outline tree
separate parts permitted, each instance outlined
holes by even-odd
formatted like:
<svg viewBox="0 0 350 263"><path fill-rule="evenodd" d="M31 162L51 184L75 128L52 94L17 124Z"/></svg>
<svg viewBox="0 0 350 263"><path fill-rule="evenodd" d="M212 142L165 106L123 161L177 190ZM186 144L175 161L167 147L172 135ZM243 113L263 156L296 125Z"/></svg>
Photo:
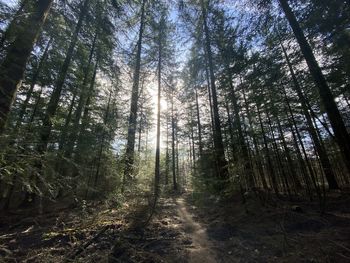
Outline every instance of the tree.
<svg viewBox="0 0 350 263"><path fill-rule="evenodd" d="M130 113L128 123L128 130L126 150L125 157L124 180L125 182L131 178L133 172L134 158L135 137L136 133L137 121L138 106L139 90L139 85L141 62L141 58L143 35L145 24L146 9L147 1L143 0L142 2L140 14L141 18L138 38L137 45L136 59L133 78L133 82L131 98Z"/></svg>
<svg viewBox="0 0 350 263"><path fill-rule="evenodd" d="M228 178L228 171L227 162L225 156L222 137L221 126L219 112L217 94L215 81L214 68L211 48L210 35L207 18L207 7L205 2L202 0L200 1L201 9L201 13L203 21L204 33L206 54L208 61L208 65L210 77L210 83L212 99L213 107L214 127L213 132L214 130L214 136L213 134L214 139L215 155L217 166L217 178L225 180Z"/></svg>
<svg viewBox="0 0 350 263"><path fill-rule="evenodd" d="M88 11L90 0L83 0L80 11L78 20L67 51L65 59L61 67L59 72L54 90L50 98L45 115L43 119L43 123L41 132L40 137L41 141L38 147L38 152L43 153L46 151L50 136L52 127L52 119L56 112L61 94L67 74L70 63L72 59L74 50L78 39L78 35L82 27L84 19Z"/></svg>
<svg viewBox="0 0 350 263"><path fill-rule="evenodd" d="M336 104L332 93L311 48L287 0L278 0L287 18L297 40L304 57L306 61L319 93L323 104L328 115L331 124L335 134L336 139L343 156L346 165L349 173L350 171L350 136L347 131L344 122Z"/></svg>
<svg viewBox="0 0 350 263"><path fill-rule="evenodd" d="M10 109L15 98L17 90L21 83L25 69L26 64L43 25L45 22L53 2L52 0L36 0L31 7L31 14L25 22L25 26L17 29L17 36L7 49L6 56L0 66L0 134L3 133Z"/></svg>

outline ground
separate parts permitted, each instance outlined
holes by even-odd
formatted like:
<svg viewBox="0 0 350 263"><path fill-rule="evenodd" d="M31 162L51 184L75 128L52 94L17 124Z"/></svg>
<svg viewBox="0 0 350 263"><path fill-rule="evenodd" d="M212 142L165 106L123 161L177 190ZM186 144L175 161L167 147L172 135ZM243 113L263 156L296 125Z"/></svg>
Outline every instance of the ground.
<svg viewBox="0 0 350 263"><path fill-rule="evenodd" d="M198 193L188 192L183 194L170 194L160 199L157 209L150 223L145 226L148 208L145 196L140 195L131 202L125 202L121 205L101 202L82 203L77 207L54 207L40 216L32 217L33 211L18 211L0 215L0 262L153 262L187 262L191 263L232 262L350 262L350 218L349 195L338 193L331 196L327 204L327 213L320 215L317 204L299 201L263 202L254 196L247 196L244 204L238 196L224 199Z"/></svg>

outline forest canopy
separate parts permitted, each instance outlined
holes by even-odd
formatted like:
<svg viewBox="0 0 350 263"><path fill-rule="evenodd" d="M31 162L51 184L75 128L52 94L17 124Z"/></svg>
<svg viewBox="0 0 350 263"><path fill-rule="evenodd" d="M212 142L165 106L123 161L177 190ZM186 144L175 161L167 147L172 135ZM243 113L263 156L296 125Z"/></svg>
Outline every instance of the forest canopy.
<svg viewBox="0 0 350 263"><path fill-rule="evenodd" d="M122 200L131 193L148 192L152 210L164 193L185 191L204 192L227 198L239 193L243 201L251 194L266 198L315 201L321 212L326 212L327 195L348 188L350 180L350 3L344 0L242 0L238 1L202 0L18 0L6 1L0 0L0 210L7 211L31 207L40 215L54 203L80 204L89 200Z"/></svg>
<svg viewBox="0 0 350 263"><path fill-rule="evenodd" d="M240 184L246 190L257 188L284 194L298 193L312 198L315 194L322 198L323 188L336 189L349 183L350 156L348 127L349 123L349 52L349 6L345 0L327 4L323 1L257 1L253 3L246 1L130 1L23 1L1 4L1 137L1 189L4 207L34 200L36 196L55 199L65 194L63 189L81 197L108 196L109 192L122 191L133 179L152 178L154 165L156 185L172 183L174 189L191 177L210 182L214 190L221 192Z"/></svg>

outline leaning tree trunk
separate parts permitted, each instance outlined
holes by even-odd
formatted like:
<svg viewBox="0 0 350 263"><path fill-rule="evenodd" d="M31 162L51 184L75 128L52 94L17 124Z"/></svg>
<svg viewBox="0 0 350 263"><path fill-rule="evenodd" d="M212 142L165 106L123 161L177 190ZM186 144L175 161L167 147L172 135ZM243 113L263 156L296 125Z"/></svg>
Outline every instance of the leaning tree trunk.
<svg viewBox="0 0 350 263"><path fill-rule="evenodd" d="M5 125L7 121L9 112L15 98L17 90L21 84L28 59L42 27L45 22L50 10L53 0L37 0L34 5L34 9L26 21L28 26L19 29L16 39L9 47L6 55L0 67L0 136L4 131Z"/></svg>
<svg viewBox="0 0 350 263"><path fill-rule="evenodd" d="M314 127L311 116L307 108L306 98L305 97L300 86L286 51L282 43L280 42L281 47L288 67L292 78L294 88L297 93L299 99L301 103L302 109L307 122L308 128L309 133L315 145L315 148L320 158L321 164L328 183L330 189L339 189L339 187L334 174L332 170L330 162L326 151L322 145Z"/></svg>
<svg viewBox="0 0 350 263"><path fill-rule="evenodd" d="M309 176L305 177L305 181L308 187L311 187L310 176L311 178L311 179L314 183L315 173L315 172L309 159L303 142L302 137L298 129L297 123L296 122L295 117L293 112L288 98L284 87L283 86L283 90L287 107L288 107L288 111L290 116L290 118L294 127L295 132L303 154L308 170L310 177ZM317 185L314 185L315 187L316 192L319 193ZM311 194L310 197L311 198L312 198Z"/></svg>
<svg viewBox="0 0 350 263"><path fill-rule="evenodd" d="M282 8L298 42L311 74L318 89L324 107L326 111L330 121L332 128L334 131L335 137L340 149L349 173L350 173L350 137L346 129L344 122L334 99L333 95L323 74L320 67L317 62L310 46L297 20L293 11L289 5L288 0L279 0Z"/></svg>

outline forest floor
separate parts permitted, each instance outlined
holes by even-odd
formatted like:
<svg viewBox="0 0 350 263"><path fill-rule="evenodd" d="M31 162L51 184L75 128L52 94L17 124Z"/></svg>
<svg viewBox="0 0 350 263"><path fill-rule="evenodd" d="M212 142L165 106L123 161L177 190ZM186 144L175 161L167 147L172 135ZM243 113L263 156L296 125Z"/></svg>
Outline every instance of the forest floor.
<svg viewBox="0 0 350 263"><path fill-rule="evenodd" d="M169 195L160 199L157 209L152 221L145 227L146 213L148 206L147 198L141 195L119 206L112 203L98 202L83 204L79 207L53 207L42 215L33 217L31 210L14 211L0 216L0 262L131 262L187 262L191 263L236 262L350 262L350 196L338 193L331 196L327 204L327 213L320 216L317 205L306 202L278 202L262 205L259 200L249 196L243 205L238 195L225 200L209 195L189 192L181 195ZM299 209L292 209L293 205L297 205Z"/></svg>

